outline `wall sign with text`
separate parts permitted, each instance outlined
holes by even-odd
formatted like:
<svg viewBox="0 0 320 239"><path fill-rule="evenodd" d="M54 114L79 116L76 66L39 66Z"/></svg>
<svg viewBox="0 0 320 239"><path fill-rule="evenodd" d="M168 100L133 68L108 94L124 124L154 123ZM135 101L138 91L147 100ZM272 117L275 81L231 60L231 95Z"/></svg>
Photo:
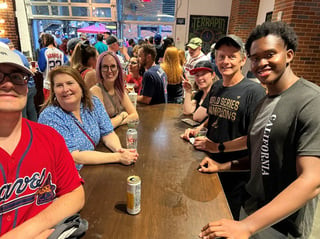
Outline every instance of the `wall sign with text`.
<svg viewBox="0 0 320 239"><path fill-rule="evenodd" d="M228 23L228 17L216 16L206 16L194 15L190 15L189 38L188 37L189 40L194 37L199 37L203 40L203 44L202 49L205 53L210 51L210 46L214 43L221 37L225 35L226 35Z"/></svg>

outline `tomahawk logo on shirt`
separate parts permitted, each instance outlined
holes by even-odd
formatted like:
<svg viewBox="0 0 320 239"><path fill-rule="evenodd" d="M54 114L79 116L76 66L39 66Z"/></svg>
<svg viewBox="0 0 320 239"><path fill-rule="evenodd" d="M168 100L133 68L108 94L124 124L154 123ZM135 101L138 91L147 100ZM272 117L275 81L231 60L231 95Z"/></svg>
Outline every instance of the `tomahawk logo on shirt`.
<svg viewBox="0 0 320 239"><path fill-rule="evenodd" d="M52 201L55 197L56 185L52 183L52 177L50 172L46 175L46 169L44 168L41 173L35 172L31 177L27 176L21 178L17 178L14 182L10 183L3 184L0 188L0 202L5 202L0 207L0 215L14 210L33 203L36 201L36 205L41 205ZM27 195L26 192L31 192ZM15 195L15 197L11 196ZM8 201L8 199L12 199Z"/></svg>

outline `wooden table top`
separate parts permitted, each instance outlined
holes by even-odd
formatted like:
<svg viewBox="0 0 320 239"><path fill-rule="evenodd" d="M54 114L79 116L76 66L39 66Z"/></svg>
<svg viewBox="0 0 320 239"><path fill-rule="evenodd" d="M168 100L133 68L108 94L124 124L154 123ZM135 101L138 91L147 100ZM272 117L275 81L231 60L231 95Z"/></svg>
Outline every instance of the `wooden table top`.
<svg viewBox="0 0 320 239"><path fill-rule="evenodd" d="M118 164L95 165L95 166L86 165L80 172L85 181L86 203L80 214L89 222L89 228L84 238L114 239L118 238L143 239L149 238L156 239L169 238L180 239L196 239L202 227L210 221L226 218L232 218L226 199L217 174L203 174L198 172L197 168L205 153L195 150L191 144L183 140L179 136L189 126L179 120L183 117L181 105L172 104L138 107L140 122L138 129L138 145L139 159L135 165L125 166ZM129 215L126 211L126 178L131 175L139 175L142 181L141 190L141 212L137 215ZM127 126L122 126L116 130L123 146L125 146L125 137ZM101 144L96 150L107 151Z"/></svg>

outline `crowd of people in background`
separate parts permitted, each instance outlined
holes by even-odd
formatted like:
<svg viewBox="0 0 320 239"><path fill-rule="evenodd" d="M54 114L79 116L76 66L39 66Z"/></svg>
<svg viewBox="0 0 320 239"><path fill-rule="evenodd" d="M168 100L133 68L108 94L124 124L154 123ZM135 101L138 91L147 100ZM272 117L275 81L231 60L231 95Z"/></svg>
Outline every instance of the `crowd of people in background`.
<svg viewBox="0 0 320 239"><path fill-rule="evenodd" d="M30 138L32 132L45 141L49 152L41 151L41 155L48 160L42 166L50 168L54 180L61 176L57 185L61 191L58 195L68 195L60 200L50 200L51 204L65 211L60 217L52 217L49 222L41 223L36 230L29 232L31 239L45 232L62 218L78 211L83 205L83 189L77 172L86 164L120 163L126 165L138 162L139 154L135 149L127 149L122 146L114 129L140 117L129 94L135 93L137 102L148 105L173 103L180 104L184 114L193 118L200 126L188 129L180 136L185 140L190 141L196 150L206 151L208 155L200 162L199 172L218 173L234 219L241 220L240 209L244 208L249 216L239 222L224 220L209 223L203 227L199 236L206 239L219 237L234 238L246 238L273 224L278 238L284 238L288 235L304 238L310 233L310 225L301 227L306 221L312 221L320 182L319 171L319 116L314 109L319 105L320 96L318 87L296 76L292 71L290 65L297 47L296 34L283 22L262 24L256 27L245 44L237 35L227 35L217 40L206 55L202 50L202 38L192 37L183 49L178 49L171 37L164 38L158 33L144 40L129 40L127 46L114 35L108 33L87 37L84 33L78 38L60 40L48 33L41 34L37 65L34 61L30 62L8 42L0 44L0 92L15 92L16 98L12 100L13 109L7 109L0 93L1 135L7 123L5 119L15 120L16 124L7 127L10 137L1 147L10 154L21 138ZM35 111L33 97L37 94L32 76L37 70L43 74L43 89L44 101L40 112ZM8 239L21 234L25 226L34 225L33 220L28 220L13 230L10 224L0 234L8 233ZM57 169L53 168L52 155L60 152L67 156L64 164ZM243 69L249 58L251 62L251 71L260 82L252 79ZM95 150L100 140L112 153L99 152ZM60 201L70 203L74 202L76 197L81 200L67 210ZM73 180L62 175L65 170L71 170ZM34 205L37 211L50 212L53 207L39 208ZM207 136L197 136L202 128L207 128ZM41 213L36 217L37 222L44 217ZM268 155L263 151L264 147L270 148ZM21 119L20 111L29 120ZM46 126L36 124L30 121L38 121ZM56 140L55 144L49 143L52 137ZM290 198L297 198L291 203L287 203ZM38 173L42 170L37 167L33 170ZM10 111L19 112L8 116ZM19 136L11 137L12 132ZM22 129L22 134L16 133Z"/></svg>

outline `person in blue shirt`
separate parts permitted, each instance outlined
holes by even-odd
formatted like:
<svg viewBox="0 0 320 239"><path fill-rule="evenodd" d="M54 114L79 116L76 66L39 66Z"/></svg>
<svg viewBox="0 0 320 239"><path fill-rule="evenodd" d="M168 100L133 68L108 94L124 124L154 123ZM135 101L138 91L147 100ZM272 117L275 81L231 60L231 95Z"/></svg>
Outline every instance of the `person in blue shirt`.
<svg viewBox="0 0 320 239"><path fill-rule="evenodd" d="M158 65L155 64L156 50L154 46L149 44L143 44L138 51L138 56L140 67L144 68L145 70L142 81L142 88L140 94L137 98L138 102L151 105L155 104L168 103L167 96L167 76L163 69Z"/></svg>
<svg viewBox="0 0 320 239"><path fill-rule="evenodd" d="M119 138L114 131L110 120L102 104L97 97L91 97L79 72L71 67L64 66L53 69L48 76L51 84L50 95L48 100L45 104L39 118L39 122L50 126L57 130L64 138L67 146L76 164L78 170L80 170L83 164L121 163L125 165L129 165L137 161L138 155L135 149L126 149L122 148ZM113 153L95 151L95 148L101 139L106 147L110 149Z"/></svg>
<svg viewBox="0 0 320 239"><path fill-rule="evenodd" d="M25 107L22 112L22 115L23 117L35 122L37 121L37 112L35 107L34 98L37 92L35 82L32 76L31 76L27 84L28 84L28 88L27 103ZM23 63L23 65L29 69L31 67L30 66L29 62L24 54L16 49L15 48L12 42L9 42L8 45L10 49L11 50L17 54L18 54Z"/></svg>
<svg viewBox="0 0 320 239"><path fill-rule="evenodd" d="M101 34L97 34L97 41L94 45L94 46L97 50L99 53L100 54L108 50L108 46L107 45L103 43L103 35Z"/></svg>

